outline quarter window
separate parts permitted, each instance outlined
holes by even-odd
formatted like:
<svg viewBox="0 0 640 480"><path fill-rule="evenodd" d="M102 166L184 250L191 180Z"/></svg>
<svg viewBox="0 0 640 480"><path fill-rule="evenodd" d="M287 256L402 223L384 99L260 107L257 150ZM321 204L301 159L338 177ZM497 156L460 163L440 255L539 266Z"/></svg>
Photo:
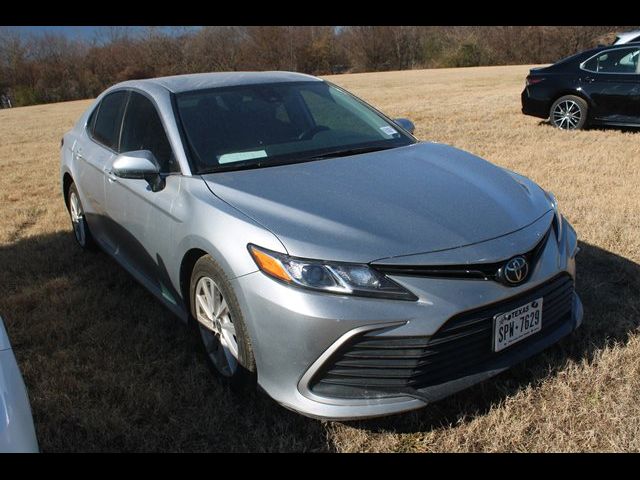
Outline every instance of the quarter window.
<svg viewBox="0 0 640 480"><path fill-rule="evenodd" d="M152 152L159 163L161 172L166 173L179 171L179 167L175 158L158 113L152 102L142 94L132 91L124 121L120 148L121 152L141 150L148 150Z"/></svg>
<svg viewBox="0 0 640 480"><path fill-rule="evenodd" d="M111 149L117 151L118 147L119 134L122 121L127 91L117 91L104 97L99 106L92 133L95 140L101 143Z"/></svg>
<svg viewBox="0 0 640 480"><path fill-rule="evenodd" d="M583 69L591 71L601 73L636 74L640 73L640 66L639 62L640 52L640 48L626 48L628 49L611 50L604 52L593 57L583 64Z"/></svg>

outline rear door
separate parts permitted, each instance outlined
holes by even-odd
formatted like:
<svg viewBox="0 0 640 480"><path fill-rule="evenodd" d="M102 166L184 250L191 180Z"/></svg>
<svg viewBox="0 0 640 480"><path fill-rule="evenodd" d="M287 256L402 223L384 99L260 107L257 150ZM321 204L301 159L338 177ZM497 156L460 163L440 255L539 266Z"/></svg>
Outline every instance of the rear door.
<svg viewBox="0 0 640 480"><path fill-rule="evenodd" d="M110 218L110 237L116 240L116 255L132 272L141 281L174 304L180 297L172 290L164 260L173 254L173 232L179 221L171 214L172 206L179 192L181 175L178 163L171 147L158 111L150 99L141 93L131 91L124 117L119 151L123 153L138 150L149 150L154 154L160 166L161 173L165 179L164 189L154 192L145 180L135 179L127 179L108 175L105 185L107 210Z"/></svg>
<svg viewBox="0 0 640 480"><path fill-rule="evenodd" d="M602 51L582 64L581 68L586 72L583 78L583 86L594 102L593 118L618 124L636 124L640 122L640 46L629 46L631 47Z"/></svg>
<svg viewBox="0 0 640 480"><path fill-rule="evenodd" d="M75 166L76 181L88 224L94 236L108 250L113 250L113 240L108 236L105 188L105 167L110 164L117 152L121 125L128 92L124 91L117 91L105 96L90 117L85 134L80 141L76 142L72 153Z"/></svg>

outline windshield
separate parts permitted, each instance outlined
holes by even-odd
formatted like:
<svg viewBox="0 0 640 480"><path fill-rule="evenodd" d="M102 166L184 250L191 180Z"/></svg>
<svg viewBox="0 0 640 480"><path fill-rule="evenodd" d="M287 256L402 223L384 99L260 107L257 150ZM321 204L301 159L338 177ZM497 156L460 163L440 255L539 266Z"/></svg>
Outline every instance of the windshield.
<svg viewBox="0 0 640 480"><path fill-rule="evenodd" d="M192 166L197 173L260 167L319 159L398 147L414 143L414 139L373 109L346 92L326 82L301 82L261 84L201 90L176 94L177 110L191 154Z"/></svg>

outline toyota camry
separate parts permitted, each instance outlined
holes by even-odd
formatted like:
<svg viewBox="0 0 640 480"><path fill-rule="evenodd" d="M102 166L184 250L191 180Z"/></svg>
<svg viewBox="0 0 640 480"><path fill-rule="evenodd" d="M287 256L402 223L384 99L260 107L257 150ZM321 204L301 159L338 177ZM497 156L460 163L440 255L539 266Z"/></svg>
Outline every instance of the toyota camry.
<svg viewBox="0 0 640 480"><path fill-rule="evenodd" d="M185 75L123 82L103 92L61 141L61 186L76 240L85 250L100 246L183 321L191 324L217 377L233 389L257 384L282 406L316 418L349 419L379 416L415 409L488 378L545 349L577 328L582 320L582 305L574 289L577 234L560 213L555 197L525 177L450 146L415 139L409 119L391 119L338 86L310 75L284 72L240 72Z"/></svg>
<svg viewBox="0 0 640 480"><path fill-rule="evenodd" d="M620 46L600 47L576 54L547 67L539 67L532 69L526 79L526 85L521 95L522 110L524 114L546 119L557 128L569 130L583 129L591 125L640 126L640 44L630 44Z"/></svg>

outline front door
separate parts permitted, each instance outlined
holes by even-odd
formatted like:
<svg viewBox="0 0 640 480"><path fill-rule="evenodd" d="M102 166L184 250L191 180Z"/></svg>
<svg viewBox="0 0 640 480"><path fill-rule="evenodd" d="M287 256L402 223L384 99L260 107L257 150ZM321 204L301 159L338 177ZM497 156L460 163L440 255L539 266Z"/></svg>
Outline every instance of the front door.
<svg viewBox="0 0 640 480"><path fill-rule="evenodd" d="M604 51L587 61L582 67L587 71L582 80L583 87L593 100L594 108L592 115L594 119L621 124L635 124L640 123L640 47L629 47L627 48Z"/></svg>
<svg viewBox="0 0 640 480"><path fill-rule="evenodd" d="M106 193L107 209L110 219L109 225L110 235L116 242L115 256L141 281L170 302L175 304L180 298L172 287L165 265L167 256L174 254L173 231L180 221L172 215L172 206L179 193L181 177L177 163L156 108L148 98L138 92L131 92L123 123L120 145L120 152L124 153L137 150L150 150L156 158L165 181L164 189L154 192L145 180L119 178L110 173L111 168L107 168Z"/></svg>

